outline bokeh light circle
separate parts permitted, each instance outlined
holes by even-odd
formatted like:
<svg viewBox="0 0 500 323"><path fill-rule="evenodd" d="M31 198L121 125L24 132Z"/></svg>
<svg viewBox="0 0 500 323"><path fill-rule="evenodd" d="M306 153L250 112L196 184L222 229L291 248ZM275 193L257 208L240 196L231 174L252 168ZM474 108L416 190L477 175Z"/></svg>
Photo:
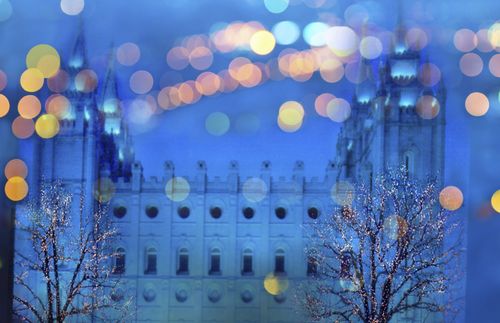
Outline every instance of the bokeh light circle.
<svg viewBox="0 0 500 323"><path fill-rule="evenodd" d="M482 71L483 67L483 62L480 56L474 53L465 53L461 58L459 64L460 69L463 74L470 77L474 77L479 75Z"/></svg>
<svg viewBox="0 0 500 323"><path fill-rule="evenodd" d="M327 60L322 61L319 68L320 74L323 80L329 83L335 83L339 81L343 78L344 74L344 67L341 61L335 58L325 59Z"/></svg>
<svg viewBox="0 0 500 323"><path fill-rule="evenodd" d="M280 129L286 132L294 132L298 130L302 125L304 114L304 108L299 102L295 101L287 101L281 105L278 115L278 125Z"/></svg>
<svg viewBox="0 0 500 323"><path fill-rule="evenodd" d="M13 120L11 127L12 127L12 131L15 136L20 139L26 139L32 136L35 130L35 125L32 119L25 119L20 116Z"/></svg>
<svg viewBox="0 0 500 323"><path fill-rule="evenodd" d="M194 48L189 55L189 62L194 69L199 70L204 70L208 68L212 65L213 61L213 54L212 52L209 48L202 46Z"/></svg>
<svg viewBox="0 0 500 323"><path fill-rule="evenodd" d="M296 23L292 21L281 21L272 27L272 32L275 38L277 43L281 45L289 45L295 43L300 36L300 30Z"/></svg>
<svg viewBox="0 0 500 323"><path fill-rule="evenodd" d="M463 28L455 32L454 39L454 44L457 50L464 52L469 52L475 49L478 43L478 40L476 34L471 30Z"/></svg>
<svg viewBox="0 0 500 323"><path fill-rule="evenodd" d="M327 114L329 118L333 121L341 123L342 122L343 122L349 118L351 114L351 107L348 101L344 99L340 98L335 98L328 102L327 107Z"/></svg>
<svg viewBox="0 0 500 323"><path fill-rule="evenodd" d="M0 71L0 91L4 90L7 85L7 76L5 72L1 70Z"/></svg>
<svg viewBox="0 0 500 323"><path fill-rule="evenodd" d="M303 30L303 37L306 43L311 46L318 47L326 45L326 32L329 28L328 25L322 22L312 22L307 25Z"/></svg>
<svg viewBox="0 0 500 323"><path fill-rule="evenodd" d="M471 115L477 117L482 116L487 113L487 112L489 108L489 101L487 97L483 93L479 92L474 92L470 94L466 97L465 103L466 111Z"/></svg>
<svg viewBox="0 0 500 323"><path fill-rule="evenodd" d="M424 95L419 98L416 105L416 111L419 116L423 119L429 120L434 118L439 114L440 108L440 104L438 100L433 96L429 95Z"/></svg>
<svg viewBox="0 0 500 323"><path fill-rule="evenodd" d="M12 13L12 6L9 0L1 0L0 3L0 22L6 21L7 20L11 17Z"/></svg>
<svg viewBox="0 0 500 323"><path fill-rule="evenodd" d="M336 97L332 94L328 93L324 93L320 95L315 99L315 110L320 116L329 118L328 117L327 107L330 101L334 99Z"/></svg>
<svg viewBox="0 0 500 323"><path fill-rule="evenodd" d="M152 89L154 80L153 81L153 76L148 71L142 70L141 70L134 72L131 76L129 82L130 87L133 92L137 94L146 94Z"/></svg>
<svg viewBox="0 0 500 323"><path fill-rule="evenodd" d="M260 178L256 177L251 177L244 182L242 189L242 193L244 197L247 201L256 203L260 202L266 198L268 192L268 188L266 183Z"/></svg>
<svg viewBox="0 0 500 323"><path fill-rule="evenodd" d="M9 179L13 177L18 176L16 177L26 178L28 174L28 169L24 161L20 159L11 159L6 165L4 169L4 173L6 178Z"/></svg>
<svg viewBox="0 0 500 323"><path fill-rule="evenodd" d="M21 76L20 81L21 86L25 91L30 92L35 92L39 90L40 90L43 85L44 81L44 77L43 73L39 70L35 68L29 68L23 72Z"/></svg>
<svg viewBox="0 0 500 323"><path fill-rule="evenodd" d="M8 99L5 95L1 94L0 95L0 118L4 117L9 112L10 108L10 103Z"/></svg>
<svg viewBox="0 0 500 323"><path fill-rule="evenodd" d="M54 92L59 93L63 92L68 89L69 84L69 80L70 78L67 72L63 70L59 69L57 73L53 76L48 79L47 80L47 84L49 89Z"/></svg>
<svg viewBox="0 0 500 323"><path fill-rule="evenodd" d="M289 5L289 0L264 0L264 4L267 10L272 13L277 14L284 12L288 7Z"/></svg>
<svg viewBox="0 0 500 323"><path fill-rule="evenodd" d="M333 52L336 55L340 57L346 57L352 54L358 50L359 44L359 38L355 32L350 28L346 26L333 26L328 29L326 33L326 42L328 46Z"/></svg>
<svg viewBox="0 0 500 323"><path fill-rule="evenodd" d="M114 182L109 178L107 177L100 177L95 183L93 194L95 199L100 203L106 203L110 201L114 195L116 190Z"/></svg>
<svg viewBox="0 0 500 323"><path fill-rule="evenodd" d="M463 202L463 195L461 191L458 187L454 186L448 186L444 188L440 191L439 197L439 201L442 207L447 210L452 211L454 211L458 209L462 206Z"/></svg>
<svg viewBox="0 0 500 323"><path fill-rule="evenodd" d="M360 53L364 58L369 59L374 59L378 57L379 57L382 52L383 47L381 41L377 38L373 36L369 36L364 38L363 38L360 43L359 48Z"/></svg>
<svg viewBox="0 0 500 323"><path fill-rule="evenodd" d="M489 70L491 74L498 78L500 78L500 54L495 54L490 58L489 65Z"/></svg>
<svg viewBox="0 0 500 323"><path fill-rule="evenodd" d="M26 57L26 68L36 68L42 73L45 78L49 78L53 76L58 72L60 65L60 57L56 49L51 46L47 44L40 44L31 48Z"/></svg>
<svg viewBox="0 0 500 323"><path fill-rule="evenodd" d="M55 94L48 97L45 103L45 108L46 112L55 116L60 120L66 118L71 114L71 103L68 98L59 94Z"/></svg>
<svg viewBox="0 0 500 323"><path fill-rule="evenodd" d="M40 116L37 120L35 124L35 129L37 133L40 137L45 139L49 139L53 137L58 134L59 130L59 122L57 118L53 115L51 114L45 114Z"/></svg>
<svg viewBox="0 0 500 323"><path fill-rule="evenodd" d="M28 185L23 177L15 176L10 178L9 178L5 185L5 189L4 190L7 197L8 198L12 201L17 202L22 200L27 196L28 192Z"/></svg>
<svg viewBox="0 0 500 323"><path fill-rule="evenodd" d="M41 104L39 100L36 96L32 95L26 95L21 98L18 103L18 111L20 116L26 119L32 119L39 115L41 111Z"/></svg>
<svg viewBox="0 0 500 323"><path fill-rule="evenodd" d="M215 112L213 113L212 113L206 118L205 123L205 127L208 133L215 136L221 136L223 135L229 130L230 126L230 121L229 117L225 114L221 112Z"/></svg>
<svg viewBox="0 0 500 323"><path fill-rule="evenodd" d="M134 43L130 42L126 42L121 45L117 48L116 55L117 61L121 64L125 66L130 66L134 65L139 61L141 54L139 46Z"/></svg>
<svg viewBox="0 0 500 323"><path fill-rule="evenodd" d="M83 0L61 0L60 5L61 9L65 14L70 15L76 15L80 14L83 10L84 9L85 1Z"/></svg>
<svg viewBox="0 0 500 323"><path fill-rule="evenodd" d="M260 30L253 34L250 40L250 46L253 52L259 55L266 55L272 52L275 46L276 41L272 33L266 30Z"/></svg>
<svg viewBox="0 0 500 323"><path fill-rule="evenodd" d="M418 51L422 50L423 48L427 46L428 40L427 33L423 30L419 28L413 28L409 29L405 36L405 38L406 42L411 49Z"/></svg>
<svg viewBox="0 0 500 323"><path fill-rule="evenodd" d="M498 191L495 191L491 198L491 205L494 210L498 213L500 213L500 190L496 190Z"/></svg>
<svg viewBox="0 0 500 323"><path fill-rule="evenodd" d="M97 74L92 70L88 69L87 69L80 71L75 77L74 81L76 90L85 93L89 93L93 91L94 91L97 86L98 80Z"/></svg>
<svg viewBox="0 0 500 323"><path fill-rule="evenodd" d="M437 84L441 79L441 72L439 68L435 65L431 63L425 63L420 66L420 68L418 74L418 78L421 84L425 86L431 87Z"/></svg>
<svg viewBox="0 0 500 323"><path fill-rule="evenodd" d="M185 178L181 177L172 177L167 183L165 187L165 191L167 198L175 202L180 202L185 200L189 196L190 192L190 184Z"/></svg>
<svg viewBox="0 0 500 323"><path fill-rule="evenodd" d="M264 285L265 290L270 294L275 296L280 294L284 292L288 289L289 285L289 284L288 280L286 276L280 276L276 275L273 273L269 273L265 278L263 283Z"/></svg>

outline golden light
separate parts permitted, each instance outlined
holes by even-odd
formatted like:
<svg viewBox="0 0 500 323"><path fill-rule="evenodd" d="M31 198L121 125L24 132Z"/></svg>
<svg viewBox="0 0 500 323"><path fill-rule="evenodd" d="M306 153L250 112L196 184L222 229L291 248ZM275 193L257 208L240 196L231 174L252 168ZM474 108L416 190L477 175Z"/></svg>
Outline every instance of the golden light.
<svg viewBox="0 0 500 323"><path fill-rule="evenodd" d="M439 201L442 207L450 211L454 211L458 209L462 206L463 202L463 195L461 191L458 187L454 186L448 186L444 188L440 191L439 197Z"/></svg>
<svg viewBox="0 0 500 323"><path fill-rule="evenodd" d="M265 290L270 294L275 296L280 294L284 292L288 289L289 285L288 279L284 276L278 276L273 274L275 273L269 273L265 278L263 283L264 285Z"/></svg>
<svg viewBox="0 0 500 323"><path fill-rule="evenodd" d="M181 70L185 68L189 65L189 52L186 48L182 47L174 47L168 51L166 58L167 62L167 63L172 69L177 70Z"/></svg>
<svg viewBox="0 0 500 323"><path fill-rule="evenodd" d="M474 92L470 94L466 97L465 103L466 111L471 115L477 117L482 116L487 113L487 112L489 108L489 101L487 97L483 93L479 92Z"/></svg>
<svg viewBox="0 0 500 323"><path fill-rule="evenodd" d="M315 99L315 110L320 116L324 117L328 117L327 108L328 103L335 98L335 96L329 93L324 93L320 95Z"/></svg>
<svg viewBox="0 0 500 323"><path fill-rule="evenodd" d="M440 105L438 100L434 97L430 95L424 95L419 98L416 105L416 111L419 116L423 119L429 120L435 118L439 113L440 109Z"/></svg>
<svg viewBox="0 0 500 323"><path fill-rule="evenodd" d="M350 183L346 181L339 181L332 186L330 193L332 199L337 205L344 206L351 205L354 200L355 192L354 186Z"/></svg>
<svg viewBox="0 0 500 323"><path fill-rule="evenodd" d="M167 198L175 202L179 202L183 201L189 197L190 191L190 184L185 178L181 177L172 177L167 183L165 187L165 191Z"/></svg>
<svg viewBox="0 0 500 323"><path fill-rule="evenodd" d="M454 44L457 50L464 52L469 52L475 49L478 44L478 40L476 35L472 30L466 29L461 29L456 32L455 31L454 40Z"/></svg>
<svg viewBox="0 0 500 323"><path fill-rule="evenodd" d="M431 63L425 63L420 66L420 67L418 75L418 78L422 85L431 87L437 84L441 79L441 72L439 68L435 65Z"/></svg>
<svg viewBox="0 0 500 323"><path fill-rule="evenodd" d="M488 30L488 39L492 46L492 47L496 49L500 47L500 22L495 22Z"/></svg>
<svg viewBox="0 0 500 323"><path fill-rule="evenodd" d="M98 202L103 203L109 202L111 200L115 193L115 185L111 179L107 177L103 177L98 179L95 183L94 187L95 187L93 192L94 196L94 197Z"/></svg>
<svg viewBox="0 0 500 323"><path fill-rule="evenodd" d="M8 198L12 201L17 202L22 200L27 196L28 192L28 185L23 177L15 176L10 178L9 178L5 185L5 189L4 190L7 197Z"/></svg>
<svg viewBox="0 0 500 323"><path fill-rule="evenodd" d="M76 90L77 90L84 93L89 93L93 91L94 91L97 86L98 80L97 74L92 70L88 69L87 69L80 71L75 77L74 81Z"/></svg>
<svg viewBox="0 0 500 323"><path fill-rule="evenodd" d="M32 119L25 119L20 116L19 115L12 123L12 131L15 136L20 139L26 139L32 136L35 130L35 125Z"/></svg>
<svg viewBox="0 0 500 323"><path fill-rule="evenodd" d="M182 83L177 86L179 97L183 104L190 104L194 102L196 89L192 88L189 84L185 83Z"/></svg>
<svg viewBox="0 0 500 323"><path fill-rule="evenodd" d="M294 132L298 130L302 126L304 114L304 110L301 104L295 101L287 101L281 105L278 115L278 125L280 129L286 132Z"/></svg>
<svg viewBox="0 0 500 323"><path fill-rule="evenodd" d="M20 159L11 159L6 165L4 169L4 173L7 179L17 176L17 177L26 178L28 174L28 169L25 163L25 162Z"/></svg>
<svg viewBox="0 0 500 323"><path fill-rule="evenodd" d="M243 196L247 201L255 203L259 203L266 198L268 192L268 188L266 183L260 178L256 177L251 177L245 181L242 188L242 192Z"/></svg>
<svg viewBox="0 0 500 323"><path fill-rule="evenodd" d="M209 48L202 46L200 46L191 51L189 55L189 63L190 63L192 67L198 70L204 70L208 68L212 65L213 60L213 56L212 52Z"/></svg>
<svg viewBox="0 0 500 323"><path fill-rule="evenodd" d="M18 111L20 116L26 119L32 119L39 115L41 111L41 104L39 100L36 96L32 95L26 95L19 100L18 105Z"/></svg>
<svg viewBox="0 0 500 323"><path fill-rule="evenodd" d="M55 94L48 97L45 103L45 108L46 112L55 116L60 120L63 119L69 115L71 111L71 104L68 98L59 94Z"/></svg>
<svg viewBox="0 0 500 323"><path fill-rule="evenodd" d="M69 83L69 76L67 72L63 70L59 69L57 73L46 81L49 89L54 92L59 93L63 92L68 89Z"/></svg>
<svg viewBox="0 0 500 323"><path fill-rule="evenodd" d="M196 82L196 89L202 94L207 96L215 94L220 88L221 86L221 80L219 76L218 75L211 72L203 72L197 77Z"/></svg>
<svg viewBox="0 0 500 323"><path fill-rule="evenodd" d="M491 205L494 210L498 213L500 213L500 190L498 190L492 195L491 200Z"/></svg>
<svg viewBox="0 0 500 323"><path fill-rule="evenodd" d="M330 59L328 59L322 62L319 69L320 70L320 74L323 80L329 83L334 83L340 81L344 75L344 68L342 62L334 58Z"/></svg>
<svg viewBox="0 0 500 323"><path fill-rule="evenodd" d="M36 68L29 68L23 72L21 76L20 81L21 86L25 91L30 92L35 92L39 90L40 90L43 85L44 81L44 76L41 71Z"/></svg>
<svg viewBox="0 0 500 323"><path fill-rule="evenodd" d="M500 79L500 54L494 54L496 55L492 56L489 62L489 69L490 73L496 77L499 77Z"/></svg>
<svg viewBox="0 0 500 323"><path fill-rule="evenodd" d="M51 46L47 44L39 44L30 49L26 57L26 68L36 68L42 73L44 78L49 78L53 76L58 72L60 65L60 57L57 51Z"/></svg>
<svg viewBox="0 0 500 323"><path fill-rule="evenodd" d="M327 114L329 118L333 121L341 123L342 122L343 122L349 118L351 114L351 107L349 103L349 102L344 99L340 98L335 98L331 100L330 100L327 105Z"/></svg>
<svg viewBox="0 0 500 323"><path fill-rule="evenodd" d="M460 60L459 65L460 69L464 75L471 77L473 77L478 76L481 72L483 68L483 62L480 56L474 53L466 53L468 54L464 54Z"/></svg>
<svg viewBox="0 0 500 323"><path fill-rule="evenodd" d="M35 129L37 133L40 137L45 139L49 139L55 136L59 131L59 122L57 118L53 115L51 114L42 114L37 120L35 124Z"/></svg>
<svg viewBox="0 0 500 323"><path fill-rule="evenodd" d="M5 95L1 94L0 95L0 118L4 117L9 112L10 108L10 103L8 99Z"/></svg>
<svg viewBox="0 0 500 323"><path fill-rule="evenodd" d="M137 94L144 94L148 92L152 89L154 80L153 81L153 76L147 71L143 70L139 70L139 71L134 72L131 76L129 80L129 84L132 91Z"/></svg>
<svg viewBox="0 0 500 323"><path fill-rule="evenodd" d="M255 54L259 55L266 55L272 52L276 44L276 41L272 33L266 30L260 30L253 34L250 40L250 47Z"/></svg>
<svg viewBox="0 0 500 323"><path fill-rule="evenodd" d="M139 61L141 54L140 49L137 44L130 42L128 42L123 44L118 47L116 53L117 61L121 64L125 66L131 66L135 64Z"/></svg>

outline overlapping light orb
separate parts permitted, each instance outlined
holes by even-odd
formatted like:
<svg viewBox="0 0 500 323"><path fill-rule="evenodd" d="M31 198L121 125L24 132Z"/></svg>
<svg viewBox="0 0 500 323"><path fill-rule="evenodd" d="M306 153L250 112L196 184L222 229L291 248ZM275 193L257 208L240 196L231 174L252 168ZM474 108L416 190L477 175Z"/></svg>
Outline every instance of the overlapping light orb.
<svg viewBox="0 0 500 323"><path fill-rule="evenodd" d="M10 201L17 202L23 200L27 196L29 188L27 183L25 179L28 174L28 170L26 164L20 159L12 159L5 165L4 170L4 174L7 179L4 189L5 194Z"/></svg>
<svg viewBox="0 0 500 323"><path fill-rule="evenodd" d="M448 186L444 188L440 191L439 197L439 201L442 207L447 210L452 211L458 210L462 205L463 203L463 195L461 191L458 187L454 186Z"/></svg>
<svg viewBox="0 0 500 323"><path fill-rule="evenodd" d="M298 102L294 101L287 101L281 105L278 115L278 127L285 132L294 132L298 130L302 126L304 115L304 109L302 105Z"/></svg>

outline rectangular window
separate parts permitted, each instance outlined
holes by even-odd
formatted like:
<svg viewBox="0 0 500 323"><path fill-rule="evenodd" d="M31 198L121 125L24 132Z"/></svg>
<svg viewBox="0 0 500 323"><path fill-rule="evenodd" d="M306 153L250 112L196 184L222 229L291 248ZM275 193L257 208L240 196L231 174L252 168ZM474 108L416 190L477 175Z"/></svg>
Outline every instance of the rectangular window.
<svg viewBox="0 0 500 323"><path fill-rule="evenodd" d="M113 269L113 273L116 274L123 274L125 271L125 254L117 254L115 258L115 265Z"/></svg>
<svg viewBox="0 0 500 323"><path fill-rule="evenodd" d="M276 255L275 258L275 273L285 273L285 256L283 255Z"/></svg>
<svg viewBox="0 0 500 323"><path fill-rule="evenodd" d="M308 256L307 269L307 274L308 276L312 276L317 274L317 262L315 258L310 256L309 258Z"/></svg>
<svg viewBox="0 0 500 323"><path fill-rule="evenodd" d="M253 259L252 255L244 255L243 258L243 262L242 275L253 275Z"/></svg>
<svg viewBox="0 0 500 323"><path fill-rule="evenodd" d="M156 274L157 272L157 255L155 254L148 254L147 257L147 264L145 272L145 274Z"/></svg>
<svg viewBox="0 0 500 323"><path fill-rule="evenodd" d="M189 256L186 254L182 254L180 255L179 256L179 261L177 273L179 275L187 275L189 271Z"/></svg>
<svg viewBox="0 0 500 323"><path fill-rule="evenodd" d="M212 254L211 257L211 266L209 271L209 275L219 275L221 274L220 263L220 255L218 254Z"/></svg>

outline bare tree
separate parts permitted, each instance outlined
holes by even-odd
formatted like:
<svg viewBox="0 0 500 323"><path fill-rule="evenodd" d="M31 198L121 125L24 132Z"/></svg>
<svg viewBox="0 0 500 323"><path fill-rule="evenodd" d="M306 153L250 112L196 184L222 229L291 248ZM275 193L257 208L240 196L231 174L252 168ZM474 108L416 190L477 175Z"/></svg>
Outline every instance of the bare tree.
<svg viewBox="0 0 500 323"><path fill-rule="evenodd" d="M384 173L376 178L373 185L361 183L346 191L340 191L337 198L343 205L327 218L310 226L310 244L306 250L312 279L305 284L296 295L312 319L319 320L357 321L375 323L385 323L397 318L409 318L433 321L433 316L450 310L449 291L460 270L455 266L461 252L461 236L457 221L450 220L450 214L439 206L437 182L431 179L421 181L413 179L403 167Z"/></svg>
<svg viewBox="0 0 500 323"><path fill-rule="evenodd" d="M119 280L112 276L110 263L114 255L110 246L116 234L106 217L106 208L97 203L96 211L88 214L84 210L84 196L74 206L72 195L66 191L60 181L49 184L43 184L37 199L30 200L18 215L16 223L17 235L23 235L26 243L17 245L15 250L16 266L15 274L14 317L23 321L34 322L63 322L70 319L92 318L99 321L113 317L117 320L123 319L125 315L129 315L130 300L113 298L119 285Z"/></svg>

